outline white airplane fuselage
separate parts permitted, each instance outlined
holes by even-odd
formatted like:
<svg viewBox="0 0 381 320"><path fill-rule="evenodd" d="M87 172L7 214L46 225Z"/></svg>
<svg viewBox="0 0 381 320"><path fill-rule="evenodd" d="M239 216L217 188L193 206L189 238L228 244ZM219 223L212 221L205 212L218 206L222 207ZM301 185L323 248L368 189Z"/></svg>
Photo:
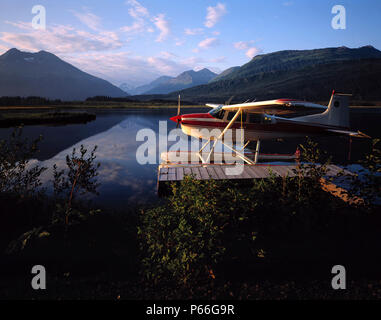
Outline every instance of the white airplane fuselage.
<svg viewBox="0 0 381 320"><path fill-rule="evenodd" d="M263 123L240 122L240 118L236 120L227 133L228 137L234 141L240 139L241 129L242 127L245 140L255 141L260 140L268 140L280 138L292 138L306 136L312 136L324 134L327 134L326 130L328 126L314 123L310 123L295 121L290 121L284 122L280 119L270 116L263 116ZM180 116L181 119L172 120L180 122L182 131L186 134L196 138L208 139L211 137L218 137L219 135L229 123L229 120L215 118L207 113L202 113L200 114L187 114ZM330 126L328 127L337 129L339 128Z"/></svg>

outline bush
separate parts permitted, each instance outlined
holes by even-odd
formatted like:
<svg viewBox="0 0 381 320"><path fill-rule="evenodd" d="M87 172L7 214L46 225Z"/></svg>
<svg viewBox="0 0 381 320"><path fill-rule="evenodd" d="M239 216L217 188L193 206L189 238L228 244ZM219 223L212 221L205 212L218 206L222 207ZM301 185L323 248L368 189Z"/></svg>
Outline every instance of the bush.
<svg viewBox="0 0 381 320"><path fill-rule="evenodd" d="M22 129L21 127L14 130L8 140L0 140L0 193L5 194L12 194L24 198L35 195L41 185L40 175L47 169L38 165L30 166L30 159L38 152L38 144L41 140L41 137L31 142L26 138L22 138Z"/></svg>
<svg viewBox="0 0 381 320"><path fill-rule="evenodd" d="M318 162L323 155L315 151L317 146L310 140L306 146L302 146L302 156L305 163L300 163L292 176L278 177L271 173L269 178L253 180L251 186L242 187L230 181L197 180L187 175L179 185L172 184L172 194L164 205L142 212L138 232L142 252L143 272L145 279L149 282L169 288L192 288L215 283L219 278L223 281L240 272L248 271L253 266L280 256L288 255L288 259L301 258L296 247L302 247L303 251L310 238L315 242L314 235L326 229L335 217L334 212L342 202L321 189L321 179L326 175L329 159L322 163ZM281 248L286 248L283 253ZM310 255L315 255L311 250Z"/></svg>
<svg viewBox="0 0 381 320"><path fill-rule="evenodd" d="M97 189L99 185L96 179L98 175L98 168L100 167L100 163L95 163L96 158L95 154L97 146L87 155L88 150L81 144L78 156L75 147L72 151L72 154L66 156L66 161L67 169L58 170L56 165L53 166L53 172L54 178L53 183L56 206L52 221L54 223L62 223L69 224L69 219L84 219L85 215L78 209L81 207L81 203L77 204L77 208L73 208L73 203L76 199L77 196L82 196L88 193L98 194Z"/></svg>
<svg viewBox="0 0 381 320"><path fill-rule="evenodd" d="M141 247L145 254L143 260L144 274L147 279L158 283L162 280L173 282L177 285L191 285L198 281L212 280L216 278L216 266L222 261L237 254L233 252L233 246L240 242L244 248L255 254L256 252L255 246L256 232L251 228L247 228L250 213L255 207L248 197L235 186L215 181L203 181L197 180L187 175L179 186L172 185L172 195L166 205L146 211L141 213L141 223L138 229L138 233L141 243Z"/></svg>

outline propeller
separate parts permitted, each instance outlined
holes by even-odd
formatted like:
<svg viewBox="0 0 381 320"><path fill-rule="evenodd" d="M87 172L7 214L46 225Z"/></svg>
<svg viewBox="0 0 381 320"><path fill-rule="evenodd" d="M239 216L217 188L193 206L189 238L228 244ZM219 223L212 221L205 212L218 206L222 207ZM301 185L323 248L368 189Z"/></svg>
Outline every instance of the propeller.
<svg viewBox="0 0 381 320"><path fill-rule="evenodd" d="M178 98L178 102L177 117L178 117L177 120L176 128L179 128L180 123L180 119L182 119L178 116L180 116L181 107L180 100L181 98L179 93Z"/></svg>
<svg viewBox="0 0 381 320"><path fill-rule="evenodd" d="M235 96L234 95L232 96L226 101L225 105L229 105L230 104L232 100Z"/></svg>

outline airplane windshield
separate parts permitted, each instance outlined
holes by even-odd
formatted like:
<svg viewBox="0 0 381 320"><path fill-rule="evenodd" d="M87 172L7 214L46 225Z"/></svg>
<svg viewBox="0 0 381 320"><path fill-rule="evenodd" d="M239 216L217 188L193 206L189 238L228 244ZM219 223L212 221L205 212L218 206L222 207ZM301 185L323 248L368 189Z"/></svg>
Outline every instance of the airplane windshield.
<svg viewBox="0 0 381 320"><path fill-rule="evenodd" d="M210 111L209 110L209 114L213 116L214 118L223 119L224 115L223 105L221 105L216 108L215 108Z"/></svg>

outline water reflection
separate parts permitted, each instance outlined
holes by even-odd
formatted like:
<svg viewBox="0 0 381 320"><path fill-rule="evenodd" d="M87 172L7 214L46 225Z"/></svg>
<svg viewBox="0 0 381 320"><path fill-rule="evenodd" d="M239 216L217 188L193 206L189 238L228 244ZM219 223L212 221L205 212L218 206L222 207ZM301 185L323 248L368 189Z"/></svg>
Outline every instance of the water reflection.
<svg viewBox="0 0 381 320"><path fill-rule="evenodd" d="M115 112L101 112L97 114L97 120L88 124L60 126L29 126L25 128L23 134L33 138L43 133L44 139L41 145L41 151L34 163L39 162L50 169L43 175L43 181L47 182L51 177L51 169L54 163L60 168L65 168L65 156L71 152L73 147L78 149L82 143L89 151L97 144L97 159L101 164L98 178L101 185L99 189L100 196L95 199L100 204L121 209L128 208L135 204L144 203L150 203L157 199L156 193L157 173L157 164L139 165L136 159L136 150L143 142L136 142L136 134L140 129L149 128L158 134L159 126L159 121L166 121L177 111L171 108L165 110L150 110ZM380 118L380 114L372 114L361 113L352 115L352 119L356 124L357 128L374 137L381 136L378 125ZM319 138L323 148L333 155L335 162L342 162L348 154L348 147L347 138ZM271 141L263 141L262 152L271 152L288 153L293 152L298 144L304 141L304 139L291 139L283 142ZM361 158L363 154L369 150L370 142L364 141L355 141L352 145L352 154L357 158ZM12 129L0 129L0 138L8 137ZM175 128L176 124L168 120L168 131ZM205 110L193 110L183 110L183 113L200 112L205 112ZM158 145L156 151L156 160L160 161ZM169 147L176 142L168 142ZM157 144L159 139L157 134Z"/></svg>
<svg viewBox="0 0 381 320"><path fill-rule="evenodd" d="M154 111L148 112L131 112L118 114L113 117L106 117L106 123L103 123L103 128L118 119L118 123L100 133L95 134L80 140L67 148L61 149L58 153L46 160L39 161L39 164L49 168L42 177L42 179L46 186L51 188L48 183L51 178L53 165L56 164L59 169L65 168L65 159L67 154L70 154L73 148L79 150L80 145L84 145L88 150L92 150L96 145L98 148L96 153L97 159L95 160L101 163L98 179L101 184L99 188L100 195L93 199L98 203L106 206L110 206L121 209L128 208L135 204L150 203L157 199L156 190L157 164L138 165L136 158L136 150L143 143L136 140L136 134L141 129L150 129L157 133L159 128L159 121L166 121L173 115L174 110L166 110L159 112ZM66 131L70 132L70 138L77 138L79 134L76 127L71 127L71 129L56 127L55 136L66 133ZM167 123L168 131L175 128L175 123L168 121ZM159 146L157 145L156 152L156 158L159 162ZM87 134L93 130L81 130L81 131ZM102 116L98 117L96 122L101 122ZM58 138L57 145L63 146ZM168 142L169 147L175 142ZM157 135L157 144L159 141L159 135ZM31 162L36 164L36 159ZM183 139L188 139L184 135Z"/></svg>

